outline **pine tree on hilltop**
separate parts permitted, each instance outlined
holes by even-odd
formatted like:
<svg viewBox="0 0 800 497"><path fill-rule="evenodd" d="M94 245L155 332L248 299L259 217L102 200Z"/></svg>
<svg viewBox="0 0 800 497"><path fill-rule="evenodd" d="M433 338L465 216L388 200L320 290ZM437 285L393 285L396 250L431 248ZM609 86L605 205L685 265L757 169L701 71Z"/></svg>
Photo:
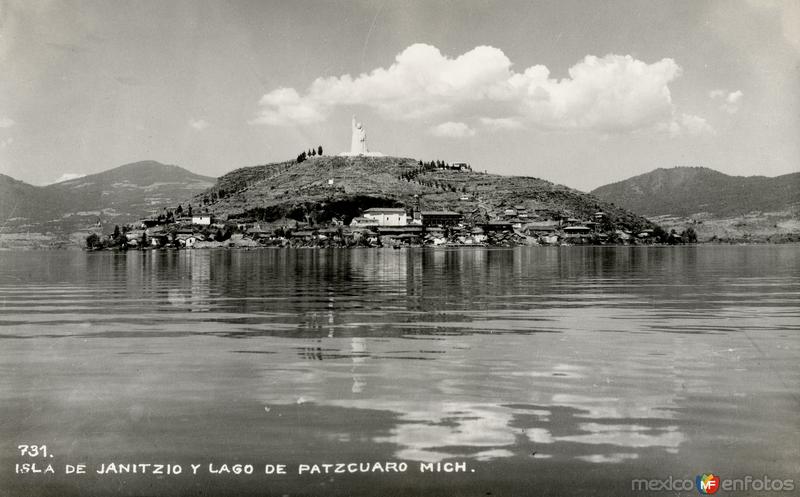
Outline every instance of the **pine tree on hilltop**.
<svg viewBox="0 0 800 497"><path fill-rule="evenodd" d="M318 155L321 156L323 155L323 149L321 145L319 145L318 148Z"/></svg>

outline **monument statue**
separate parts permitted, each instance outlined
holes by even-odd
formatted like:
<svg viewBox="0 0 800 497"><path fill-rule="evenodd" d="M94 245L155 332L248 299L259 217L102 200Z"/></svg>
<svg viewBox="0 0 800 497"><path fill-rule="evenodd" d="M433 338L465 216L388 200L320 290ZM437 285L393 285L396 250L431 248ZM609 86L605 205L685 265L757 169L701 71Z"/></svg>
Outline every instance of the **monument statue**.
<svg viewBox="0 0 800 497"><path fill-rule="evenodd" d="M342 156L383 156L383 154L375 152L368 152L366 141L366 132L364 126L361 122L357 122L355 114L354 116L353 114L351 124L351 146L350 151L339 154Z"/></svg>
<svg viewBox="0 0 800 497"><path fill-rule="evenodd" d="M351 125L352 129L351 147L350 153L354 155L361 155L367 153L366 142L366 132L362 123L356 121L355 116L353 116Z"/></svg>

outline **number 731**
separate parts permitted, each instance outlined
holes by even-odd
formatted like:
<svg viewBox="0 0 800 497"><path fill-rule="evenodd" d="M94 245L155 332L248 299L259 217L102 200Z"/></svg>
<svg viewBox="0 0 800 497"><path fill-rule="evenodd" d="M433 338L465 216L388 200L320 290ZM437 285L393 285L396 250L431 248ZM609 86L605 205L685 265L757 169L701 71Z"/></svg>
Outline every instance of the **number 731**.
<svg viewBox="0 0 800 497"><path fill-rule="evenodd" d="M22 444L17 447L20 453L20 456L26 456L34 458L37 457L48 457L47 446L45 445L30 445Z"/></svg>

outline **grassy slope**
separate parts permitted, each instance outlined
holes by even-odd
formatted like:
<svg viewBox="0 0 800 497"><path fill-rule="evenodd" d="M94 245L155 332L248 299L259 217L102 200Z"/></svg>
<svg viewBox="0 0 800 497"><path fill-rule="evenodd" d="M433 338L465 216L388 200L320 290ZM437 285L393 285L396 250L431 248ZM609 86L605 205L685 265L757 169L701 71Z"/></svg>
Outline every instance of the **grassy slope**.
<svg viewBox="0 0 800 497"><path fill-rule="evenodd" d="M606 212L613 223L626 228L638 229L651 224L645 219L585 193L536 178L440 170L420 171L416 159L390 157L372 158L314 157L300 164L288 162L238 169L221 177L212 189L196 197L193 203L202 205L202 198L221 193L220 199L208 205L209 210L218 215L237 216L255 209L268 209L273 218L282 213L297 218L303 213L324 221L326 217L321 211L347 218L355 214L348 200L357 198L362 208L374 205L414 205L414 195L420 195L422 210L448 209L464 213L468 217L497 217L508 207L523 205L530 210L539 209L586 219L599 209ZM333 186L328 185L328 179L333 179ZM466 195L470 200L459 200Z"/></svg>

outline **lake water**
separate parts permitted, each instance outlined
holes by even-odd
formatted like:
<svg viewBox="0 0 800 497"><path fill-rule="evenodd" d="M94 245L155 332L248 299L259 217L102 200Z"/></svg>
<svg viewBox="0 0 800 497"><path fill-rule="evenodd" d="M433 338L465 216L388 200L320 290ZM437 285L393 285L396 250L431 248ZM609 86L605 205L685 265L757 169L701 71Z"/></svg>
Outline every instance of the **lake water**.
<svg viewBox="0 0 800 497"><path fill-rule="evenodd" d="M709 471L724 478L798 479L800 465L800 247L796 246L745 246L361 250L215 250L112 253L54 252L0 252L0 495L609 495L655 495L632 489L631 479L692 479ZM296 474L300 464L406 462L406 472ZM111 462L181 465L180 475L97 474L96 469ZM253 464L254 475L210 474L208 464ZM52 464L57 474L15 474L16 463ZM19 456L18 444L47 444L48 458ZM419 472L425 462L459 463L464 472ZM286 464L287 475L265 475L265 464ZM65 465L87 464L87 475L64 474ZM695 489L659 495L698 495ZM762 495L753 490L723 495ZM202 465L193 477L190 464Z"/></svg>

